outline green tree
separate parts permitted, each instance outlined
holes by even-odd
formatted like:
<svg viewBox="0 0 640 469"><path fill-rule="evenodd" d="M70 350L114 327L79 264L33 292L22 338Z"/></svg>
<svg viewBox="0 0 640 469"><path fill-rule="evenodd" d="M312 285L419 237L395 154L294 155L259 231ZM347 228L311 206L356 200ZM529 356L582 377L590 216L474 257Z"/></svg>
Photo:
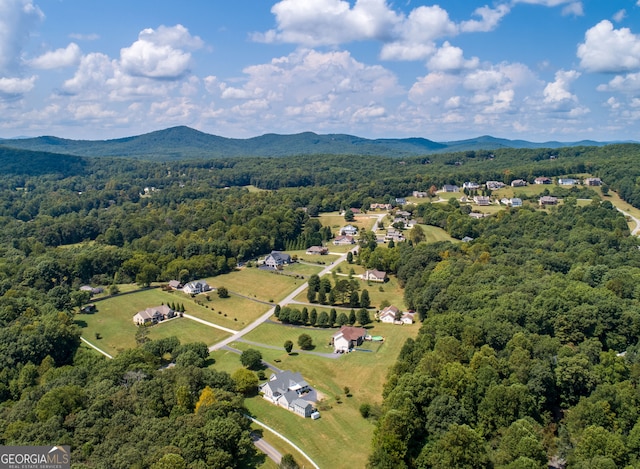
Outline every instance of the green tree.
<svg viewBox="0 0 640 469"><path fill-rule="evenodd" d="M298 338L297 342L299 347L303 350L310 350L314 348L314 347L311 336L307 334L301 334Z"/></svg>
<svg viewBox="0 0 640 469"><path fill-rule="evenodd" d="M329 311L328 323L327 323L329 327L334 327L332 326L336 323L337 317L337 312L335 308L331 308L330 313Z"/></svg>
<svg viewBox="0 0 640 469"><path fill-rule="evenodd" d="M262 356L261 352L255 349L249 348L242 352L240 357L240 361L243 366L251 370L256 370L262 368Z"/></svg>
<svg viewBox="0 0 640 469"><path fill-rule="evenodd" d="M309 319L309 323L311 326L315 326L317 322L318 316L317 312L315 308L313 308L310 313Z"/></svg>
<svg viewBox="0 0 640 469"><path fill-rule="evenodd" d="M344 217L345 221L350 222L354 221L355 219L355 218L354 214L351 209L347 209L345 212Z"/></svg>
<svg viewBox="0 0 640 469"><path fill-rule="evenodd" d="M282 456L279 466L278 465L279 469L299 469L299 465L291 454L287 453Z"/></svg>
<svg viewBox="0 0 640 469"><path fill-rule="evenodd" d="M349 306L353 308L358 307L360 306L360 302L359 295L357 291L353 291L350 296L349 302Z"/></svg>
<svg viewBox="0 0 640 469"><path fill-rule="evenodd" d="M284 348L287 353L290 354L292 350L294 345L292 341L290 340L286 340L284 343Z"/></svg>
<svg viewBox="0 0 640 469"><path fill-rule="evenodd" d="M338 315L337 320L337 325L340 326L340 327L348 324L349 320L348 316L343 312L342 312Z"/></svg>
<svg viewBox="0 0 640 469"><path fill-rule="evenodd" d="M351 309L348 318L348 322L350 325L354 325L356 321L356 314L354 309Z"/></svg>
<svg viewBox="0 0 640 469"><path fill-rule="evenodd" d="M351 264L353 263L353 254L350 250L347 254L347 258L346 258L348 263Z"/></svg>
<svg viewBox="0 0 640 469"><path fill-rule="evenodd" d="M217 288L217 294L219 298L228 298L229 296L229 292L227 288L223 286L221 286Z"/></svg>
<svg viewBox="0 0 640 469"><path fill-rule="evenodd" d="M320 327L325 327L329 326L329 316L327 312L322 310L318 316L317 325Z"/></svg>
<svg viewBox="0 0 640 469"><path fill-rule="evenodd" d="M490 462L484 442L482 439L473 429L466 425L459 425L453 424L431 447L425 447L426 451L418 459L418 467L427 467L424 463L435 469L448 469L452 468L461 469L482 469L490 467Z"/></svg>
<svg viewBox="0 0 640 469"><path fill-rule="evenodd" d="M187 467L186 463L182 456L174 453L169 453L164 455L155 463L150 466L150 469L186 469Z"/></svg>
<svg viewBox="0 0 640 469"><path fill-rule="evenodd" d="M253 395L257 392L258 382L258 378L254 372L248 369L244 368L239 368L231 376L236 386L236 390L246 396Z"/></svg>
<svg viewBox="0 0 640 469"><path fill-rule="evenodd" d="M367 289L363 289L360 295L360 306L363 308L368 308L371 306L369 294Z"/></svg>
<svg viewBox="0 0 640 469"><path fill-rule="evenodd" d="M360 325L364 326L371 323L372 321L368 310L364 308L362 308L358 310L357 316L357 320Z"/></svg>

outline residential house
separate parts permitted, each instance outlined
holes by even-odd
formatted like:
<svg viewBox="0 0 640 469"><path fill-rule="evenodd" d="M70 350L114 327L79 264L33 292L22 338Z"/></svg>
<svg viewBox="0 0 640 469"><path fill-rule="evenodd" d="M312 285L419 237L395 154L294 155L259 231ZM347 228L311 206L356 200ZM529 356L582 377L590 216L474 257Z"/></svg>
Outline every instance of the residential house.
<svg viewBox="0 0 640 469"><path fill-rule="evenodd" d="M536 179L535 177L534 183L538 185L547 184L551 184L552 182L551 178L547 177L537 177Z"/></svg>
<svg viewBox="0 0 640 469"><path fill-rule="evenodd" d="M388 204L378 203L374 203L370 204L370 209L373 210L379 209L382 210L390 210L392 209L392 205L387 203Z"/></svg>
<svg viewBox="0 0 640 469"><path fill-rule="evenodd" d="M480 206L488 206L491 204L490 197L488 196L475 196L473 197L474 203L475 203Z"/></svg>
<svg viewBox="0 0 640 469"><path fill-rule="evenodd" d="M558 180L558 184L561 185L575 185L579 184L579 180L572 178L559 178Z"/></svg>
<svg viewBox="0 0 640 469"><path fill-rule="evenodd" d="M405 237L401 231L397 230L394 228L389 228L386 233L384 237L384 242L387 242L393 240L395 244L395 242L400 242L405 241Z"/></svg>
<svg viewBox="0 0 640 469"><path fill-rule="evenodd" d="M345 245L354 244L355 242L353 236L345 235L343 236L339 236L334 239L333 242L334 245Z"/></svg>
<svg viewBox="0 0 640 469"><path fill-rule="evenodd" d="M368 281L378 282L382 283L386 281L387 277L387 276L386 272L375 270L377 269L373 269L371 270L366 270L362 276L362 279Z"/></svg>
<svg viewBox="0 0 640 469"><path fill-rule="evenodd" d="M357 215L362 214L362 213L361 209L357 208L350 208L349 210L355 215Z"/></svg>
<svg viewBox="0 0 640 469"><path fill-rule="evenodd" d="M144 310L140 311L133 316L133 322L137 325L146 325L155 324L160 321L171 318L175 317L176 314L175 311L166 305L159 306L148 308Z"/></svg>
<svg viewBox="0 0 640 469"><path fill-rule="evenodd" d="M478 219L484 218L490 216L490 214L488 214L477 212L473 212L469 213L469 215L471 218Z"/></svg>
<svg viewBox="0 0 640 469"><path fill-rule="evenodd" d="M335 353L343 353L351 351L354 347L362 344L367 334L366 329L360 327L346 326L342 326L339 331L332 336L332 344L333 344Z"/></svg>
<svg viewBox="0 0 640 469"><path fill-rule="evenodd" d="M594 177L589 177L591 178L586 178L584 181L585 185L590 186L600 186L602 185L602 181L600 178Z"/></svg>
<svg viewBox="0 0 640 469"><path fill-rule="evenodd" d="M523 187L527 185L527 183L525 180L521 179L516 179L511 182L511 186L514 187Z"/></svg>
<svg viewBox="0 0 640 469"><path fill-rule="evenodd" d="M291 263L291 255L278 251L273 251L265 258L264 265L274 269L282 268L282 266L287 265Z"/></svg>
<svg viewBox="0 0 640 469"><path fill-rule="evenodd" d="M520 207L524 204L523 203L522 199L518 198L502 198L500 202L504 205L509 206L516 207Z"/></svg>
<svg viewBox="0 0 640 469"><path fill-rule="evenodd" d="M444 186L443 184L442 191L445 192L459 192L459 187L456 185L445 184Z"/></svg>
<svg viewBox="0 0 640 469"><path fill-rule="evenodd" d="M268 381L259 386L259 391L263 392L263 397L271 402L295 413L303 417L310 417L313 410L313 405L308 401L301 398L302 395L311 391L309 384L303 379L301 374L286 370L278 373L273 373Z"/></svg>
<svg viewBox="0 0 640 469"><path fill-rule="evenodd" d="M501 189L505 187L505 185L503 182L495 181L486 181L485 185L487 189L492 190L497 190Z"/></svg>
<svg viewBox="0 0 640 469"><path fill-rule="evenodd" d="M210 290L212 288L204 281L194 281L186 284L182 289L182 291L188 294L199 294Z"/></svg>
<svg viewBox="0 0 640 469"><path fill-rule="evenodd" d="M541 196L539 200L539 205L542 206L546 206L557 205L558 201L559 200L555 197L551 196Z"/></svg>
<svg viewBox="0 0 640 469"><path fill-rule="evenodd" d="M474 238L467 236L466 236L461 239L462 242L466 243L470 242L474 240Z"/></svg>
<svg viewBox="0 0 640 469"><path fill-rule="evenodd" d="M429 196L428 192L418 191L413 191L412 196L418 198L426 198Z"/></svg>
<svg viewBox="0 0 640 469"><path fill-rule="evenodd" d="M177 280L170 280L168 284L169 287L175 290L179 289L182 287L181 283Z"/></svg>
<svg viewBox="0 0 640 469"><path fill-rule="evenodd" d="M88 304L80 308L80 312L85 314L89 314L94 312L96 311L96 307L95 304L91 303L92 304Z"/></svg>
<svg viewBox="0 0 640 469"><path fill-rule="evenodd" d="M379 312L377 316L379 321L385 323L394 323L398 314L401 312L396 306L390 305L385 308Z"/></svg>
<svg viewBox="0 0 640 469"><path fill-rule="evenodd" d="M358 228L350 224L345 226L340 229L340 234L343 235L355 236L358 232Z"/></svg>
<svg viewBox="0 0 640 469"><path fill-rule="evenodd" d="M328 254L328 248L327 248L323 246L311 246L306 250L306 254L311 255L324 255Z"/></svg>
<svg viewBox="0 0 640 469"><path fill-rule="evenodd" d="M395 198L395 203L399 205L405 205L406 203L406 199L401 197L399 198Z"/></svg>
<svg viewBox="0 0 640 469"><path fill-rule="evenodd" d="M94 295L102 293L105 290L101 287L92 287L88 285L84 285L79 288L80 291L86 291L91 293L91 295Z"/></svg>
<svg viewBox="0 0 640 469"><path fill-rule="evenodd" d="M480 188L480 184L479 184L475 182L468 181L463 183L463 189L474 190L476 190Z"/></svg>
<svg viewBox="0 0 640 469"><path fill-rule="evenodd" d="M412 213L404 210L397 210L395 213L397 217L406 218L410 217Z"/></svg>

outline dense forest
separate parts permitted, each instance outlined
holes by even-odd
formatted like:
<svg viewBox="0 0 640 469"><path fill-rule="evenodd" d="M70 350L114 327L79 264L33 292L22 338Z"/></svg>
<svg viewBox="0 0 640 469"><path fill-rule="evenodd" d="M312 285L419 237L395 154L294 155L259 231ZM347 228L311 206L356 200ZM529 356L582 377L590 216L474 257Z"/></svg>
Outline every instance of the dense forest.
<svg viewBox="0 0 640 469"><path fill-rule="evenodd" d="M318 155L283 158L246 158L161 162L100 158L91 159L0 148L5 173L0 183L0 444L70 444L75 468L165 467L172 461L185 467L250 467L256 461L243 412L242 395L229 375L210 369L202 344L146 343L108 362L79 347L80 330L74 323L73 310L88 299L77 287L86 283L109 285L133 282L143 285L175 278L185 281L230 271L236 264L291 244L310 246L331 236L314 217L321 212L368 206L448 183L556 176L589 173L600 177L630 203L640 207L640 145L617 145L546 150L495 150L405 158ZM472 236L472 244L397 243L392 249L380 249L365 238L358 261L368 267L395 272L405 288L406 301L425 319L417 340L409 340L389 377L370 461L371 467L543 467L550 456L565 458L571 467L634 467L640 446L638 418L638 360L640 251L622 216L605 199L580 208L575 199L587 195L583 189L550 189L565 198L565 204L549 212L524 207L475 221L457 204L424 204L411 209L420 220L444 228L455 237ZM177 366L161 370L169 359Z"/></svg>

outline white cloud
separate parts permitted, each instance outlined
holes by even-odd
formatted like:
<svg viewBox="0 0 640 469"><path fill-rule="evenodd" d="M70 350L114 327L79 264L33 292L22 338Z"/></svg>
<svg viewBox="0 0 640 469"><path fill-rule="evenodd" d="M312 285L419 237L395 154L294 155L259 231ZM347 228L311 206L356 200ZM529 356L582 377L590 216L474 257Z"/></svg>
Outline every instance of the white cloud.
<svg viewBox="0 0 640 469"><path fill-rule="evenodd" d="M0 94L8 95L13 96L20 95L28 92L32 90L35 85L36 77L32 75L32 77L23 79L19 78L6 78L0 77Z"/></svg>
<svg viewBox="0 0 640 469"><path fill-rule="evenodd" d="M18 72L20 67L22 50L29 37L31 31L44 16L40 9L30 0L0 0L0 75L14 74Z"/></svg>
<svg viewBox="0 0 640 469"><path fill-rule="evenodd" d="M74 43L70 43L66 48L62 48L52 51L47 52L40 56L30 61L29 62L32 67L39 69L50 69L66 67L77 65L81 59L82 53L78 45Z"/></svg>
<svg viewBox="0 0 640 469"><path fill-rule="evenodd" d="M278 26L277 30L271 30L264 34L254 34L254 40L269 42L284 42L295 43L307 46L330 45L335 45L356 40L373 39L383 40L395 27L400 22L400 16L388 8L385 0L357 0L353 8L347 1L339 0L281 0L272 7L271 11L275 15Z"/></svg>
<svg viewBox="0 0 640 469"><path fill-rule="evenodd" d="M564 101L577 101L577 97L569 91L571 83L577 79L580 75L580 73L573 70L567 71L561 70L555 73L555 81L548 83L543 92L544 96L544 103L558 103Z"/></svg>
<svg viewBox="0 0 640 469"><path fill-rule="evenodd" d="M139 39L129 47L121 49L121 65L124 71L131 75L151 78L174 79L183 77L189 70L192 55L186 50L193 50L202 47L202 40L198 37L191 36L185 27L179 24L173 27L160 26L157 30L149 28L142 31L139 35Z"/></svg>
<svg viewBox="0 0 640 469"><path fill-rule="evenodd" d="M630 73L622 77L619 75L610 80L608 84L598 86L598 91L614 91L618 92L631 93L635 92L640 91L640 73Z"/></svg>
<svg viewBox="0 0 640 469"><path fill-rule="evenodd" d="M578 46L577 55L581 60L580 65L588 71L597 72L620 72L636 70L640 68L640 36L635 35L628 28L614 29L612 23L606 19L586 31L584 43Z"/></svg>
<svg viewBox="0 0 640 469"><path fill-rule="evenodd" d="M475 57L469 60L464 59L462 49L452 46L446 40L443 45L429 60L427 64L428 68L432 70L451 71L459 70L465 68L476 68L479 63L479 59Z"/></svg>
<svg viewBox="0 0 640 469"><path fill-rule="evenodd" d="M475 10L474 14L480 16L481 20L475 20L463 21L460 26L461 31L466 32L486 32L494 30L503 17L510 12L510 8L507 4L502 4L493 9L487 6L481 7Z"/></svg>
<svg viewBox="0 0 640 469"><path fill-rule="evenodd" d="M621 22L626 16L626 11L625 9L621 9L612 16L613 20L617 22Z"/></svg>
<svg viewBox="0 0 640 469"><path fill-rule="evenodd" d="M90 53L81 59L80 64L73 77L65 81L63 85L63 89L66 93L73 94L86 93L94 89L102 90L105 82L114 75L115 62L106 55L101 53Z"/></svg>
<svg viewBox="0 0 640 469"><path fill-rule="evenodd" d="M572 15L575 16L583 16L584 14L584 10L582 2L573 2L568 5L562 9L562 14L566 16Z"/></svg>
<svg viewBox="0 0 640 469"><path fill-rule="evenodd" d="M98 34L94 33L85 34L77 33L73 33L69 34L70 38L82 41L94 41L99 39L100 37Z"/></svg>

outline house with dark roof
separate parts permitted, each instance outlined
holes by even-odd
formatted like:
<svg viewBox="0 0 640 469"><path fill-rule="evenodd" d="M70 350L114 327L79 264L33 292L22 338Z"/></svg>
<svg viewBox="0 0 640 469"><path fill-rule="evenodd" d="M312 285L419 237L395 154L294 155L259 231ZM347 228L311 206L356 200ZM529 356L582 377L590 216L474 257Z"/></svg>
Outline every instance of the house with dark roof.
<svg viewBox="0 0 640 469"><path fill-rule="evenodd" d="M344 245L355 244L355 240L354 240L353 236L347 235L341 235L343 236L338 236L333 240L333 244L336 245Z"/></svg>
<svg viewBox="0 0 640 469"><path fill-rule="evenodd" d="M539 205L542 206L546 206L557 205L558 201L559 200L555 197L551 196L541 196L539 200Z"/></svg>
<svg viewBox="0 0 640 469"><path fill-rule="evenodd" d="M553 183L552 182L551 178L547 177L537 177L536 179L535 177L534 183L538 185L549 184Z"/></svg>
<svg viewBox="0 0 640 469"><path fill-rule="evenodd" d="M459 192L459 187L456 185L445 184L442 188L442 192Z"/></svg>
<svg viewBox="0 0 640 469"><path fill-rule="evenodd" d="M281 268L285 265L291 264L291 255L278 251L272 251L265 259L264 264L265 266L276 269Z"/></svg>
<svg viewBox="0 0 640 469"><path fill-rule="evenodd" d="M295 413L303 417L309 417L313 411L313 404L301 397L310 392L312 389L299 373L286 370L278 373L273 373L268 381L259 386L259 391L263 393L263 397L271 402Z"/></svg>

